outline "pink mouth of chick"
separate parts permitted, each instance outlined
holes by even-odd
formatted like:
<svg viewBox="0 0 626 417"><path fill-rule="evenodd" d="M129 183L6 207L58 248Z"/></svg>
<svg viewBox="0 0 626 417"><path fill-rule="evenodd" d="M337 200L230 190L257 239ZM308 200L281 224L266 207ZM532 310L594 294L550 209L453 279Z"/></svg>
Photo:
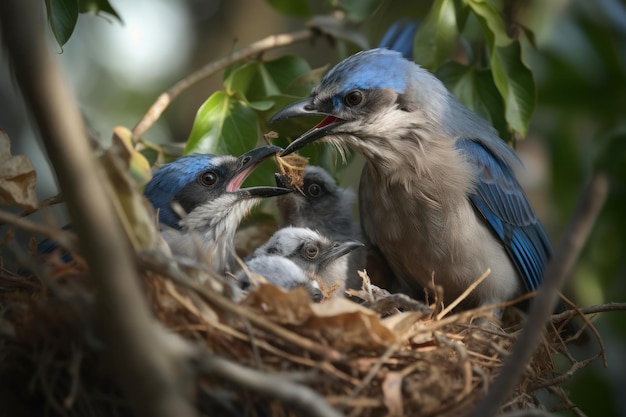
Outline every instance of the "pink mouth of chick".
<svg viewBox="0 0 626 417"><path fill-rule="evenodd" d="M233 192L239 190L242 184L249 175L253 169L254 167L255 166L251 166L236 175L228 184L226 188L227 193L228 192Z"/></svg>

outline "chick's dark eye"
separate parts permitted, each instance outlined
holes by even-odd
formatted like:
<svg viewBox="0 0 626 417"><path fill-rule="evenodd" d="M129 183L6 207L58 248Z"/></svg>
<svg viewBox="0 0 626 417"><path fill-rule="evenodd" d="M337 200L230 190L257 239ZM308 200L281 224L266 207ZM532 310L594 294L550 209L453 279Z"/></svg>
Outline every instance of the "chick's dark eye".
<svg viewBox="0 0 626 417"><path fill-rule="evenodd" d="M363 100L363 94L361 91L357 90L352 90L344 97L344 101L346 105L351 107L358 106Z"/></svg>
<svg viewBox="0 0 626 417"><path fill-rule="evenodd" d="M309 186L307 190L308 194L313 197L318 197L321 193L321 188L319 184L314 183L310 185Z"/></svg>
<svg viewBox="0 0 626 417"><path fill-rule="evenodd" d="M305 249L305 253L307 257L307 258L312 259L316 258L318 254L319 250L318 250L317 246L313 245L307 245Z"/></svg>
<svg viewBox="0 0 626 417"><path fill-rule="evenodd" d="M202 173L199 178L202 185L206 186L210 186L214 185L217 181L217 175L212 171L207 171L203 173Z"/></svg>

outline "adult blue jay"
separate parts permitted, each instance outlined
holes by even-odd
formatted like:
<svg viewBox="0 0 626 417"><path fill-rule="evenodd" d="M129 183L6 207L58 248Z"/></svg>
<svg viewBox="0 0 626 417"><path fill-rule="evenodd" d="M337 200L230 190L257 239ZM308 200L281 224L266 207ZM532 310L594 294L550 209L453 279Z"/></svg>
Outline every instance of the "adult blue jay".
<svg viewBox="0 0 626 417"><path fill-rule="evenodd" d="M238 286L245 290L254 282L254 277L249 276L250 273L262 276L268 282L288 290L300 287L306 291L314 302L320 302L324 297L319 285L317 281L306 274L304 270L291 260L279 255L262 255L249 259L246 263L246 268L239 271L235 275L238 281Z"/></svg>
<svg viewBox="0 0 626 417"><path fill-rule="evenodd" d="M350 240L363 241L359 223L353 220L352 211L352 206L355 200L355 194L351 189L339 187L331 175L320 166L307 166L304 171L303 183L299 190L277 197L276 202L279 213L279 227L294 226L312 229L334 240ZM359 270L365 269L365 250L351 251L348 257L348 276L346 286L350 288L361 289L362 281L358 274ZM289 181L284 175L276 173L276 184L280 187L289 188Z"/></svg>
<svg viewBox="0 0 626 417"><path fill-rule="evenodd" d="M241 184L262 161L282 150L275 146L264 146L252 150L237 158L231 155L193 154L178 159L157 169L144 190L144 194L158 212L158 218L161 225L165 226L162 234L175 255L190 257L200 249L202 259L206 259L218 273L222 274L231 270L234 265L234 236L238 226L252 208L260 202L262 198L280 195L292 191L286 188L272 187L255 187L240 189Z"/></svg>
<svg viewBox="0 0 626 417"><path fill-rule="evenodd" d="M373 49L350 56L330 70L313 90L309 98L293 104L275 114L270 122L306 115L324 115L324 119L289 145L282 155L291 153L316 140L324 139L338 146L348 146L360 152L366 159L360 182L359 197L361 224L365 237L383 253L397 278L419 293L419 286L429 287L432 279L444 288L445 303L451 302L490 267L492 272L466 301L465 306L486 305L511 299L539 287L545 265L551 254L550 242L532 207L517 180L512 167L521 161L488 122L462 105L435 76L396 52L383 49Z"/></svg>
<svg viewBox="0 0 626 417"><path fill-rule="evenodd" d="M348 274L348 261L345 256L357 248L362 247L363 243L353 240L334 241L316 231L307 228L295 227L286 227L277 230L267 242L255 250L251 257L252 258L268 255L279 255L292 261L301 268L309 275L319 280L324 295L329 298L336 296L344 296L345 287Z"/></svg>

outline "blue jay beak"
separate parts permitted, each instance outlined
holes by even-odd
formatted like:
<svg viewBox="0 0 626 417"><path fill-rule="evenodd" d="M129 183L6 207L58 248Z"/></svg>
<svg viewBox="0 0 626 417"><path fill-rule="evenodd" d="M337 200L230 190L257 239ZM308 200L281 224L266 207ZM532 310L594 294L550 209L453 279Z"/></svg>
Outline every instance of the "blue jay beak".
<svg viewBox="0 0 626 417"><path fill-rule="evenodd" d="M345 121L334 116L328 112L322 111L316 107L311 98L308 98L292 104L277 112L269 121L270 124L279 121L288 119L293 117L308 116L326 116L323 120L314 127L300 136L290 144L282 151L281 156L285 156L294 152L300 149L306 145L324 137L330 135L330 130Z"/></svg>
<svg viewBox="0 0 626 417"><path fill-rule="evenodd" d="M322 264L326 265L331 263L335 260L343 256L348 254L356 249L364 246L363 242L353 240L336 241L331 248L330 248L322 254L323 257L321 261Z"/></svg>
<svg viewBox="0 0 626 417"><path fill-rule="evenodd" d="M240 156L237 160L237 164L238 168L233 172L231 177L226 184L226 192L235 193L242 198L263 197L261 198L276 196L292 192L292 189L280 187L262 186L253 187L241 189L240 187L253 170L269 157L282 151L282 148L275 146L263 146L254 149Z"/></svg>

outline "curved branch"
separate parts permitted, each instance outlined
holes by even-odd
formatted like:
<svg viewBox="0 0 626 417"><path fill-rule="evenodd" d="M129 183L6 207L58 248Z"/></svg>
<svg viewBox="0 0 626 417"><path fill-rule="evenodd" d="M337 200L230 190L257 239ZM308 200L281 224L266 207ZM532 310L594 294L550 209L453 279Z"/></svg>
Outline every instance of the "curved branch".
<svg viewBox="0 0 626 417"><path fill-rule="evenodd" d="M312 389L306 386L294 383L293 379L288 378L279 374L263 372L248 368L207 352L197 358L197 364L200 372L228 381L236 385L273 398L283 401L299 411L303 416L316 417L339 417L343 415L329 405L326 400Z"/></svg>
<svg viewBox="0 0 626 417"><path fill-rule="evenodd" d="M594 314L603 312L622 311L626 311L626 303L622 302L613 302L609 303L582 307L577 310L569 309L556 314L553 314L551 318L554 321L562 321L573 317L579 315L579 312L586 315Z"/></svg>
<svg viewBox="0 0 626 417"><path fill-rule="evenodd" d="M18 0L1 0L0 5L0 26L4 43L13 67L13 73L36 123L66 200L73 227L80 239L81 251L89 267L96 294L96 318L112 364L116 365L116 375L132 404L137 415L159 417L180 416L187 417L196 416L188 384L193 381L184 342L167 333L151 315L147 302L142 293L130 243L124 231L104 185L108 181L89 144L80 113L63 80L59 66L50 53L43 31L43 3Z"/></svg>
<svg viewBox="0 0 626 417"><path fill-rule="evenodd" d="M510 393L514 387L540 341L544 329L557 303L560 290L571 271L586 241L594 223L606 199L608 191L608 179L602 174L596 173L591 179L580 198L577 206L566 229L566 233L559 247L544 273L544 280L531 306L527 322L511 353L506 359L500 373L493 381L487 394L473 411L472 417L494 416L502 403Z"/></svg>
<svg viewBox="0 0 626 417"><path fill-rule="evenodd" d="M236 62L262 53L269 50L289 45L310 39L314 36L314 31L310 29L306 29L300 31L286 34L272 35L251 44L234 52L228 56L212 62L179 81L162 93L152 105L143 117L132 130L132 139L135 144L158 119L163 112L175 98L187 89L206 78Z"/></svg>

